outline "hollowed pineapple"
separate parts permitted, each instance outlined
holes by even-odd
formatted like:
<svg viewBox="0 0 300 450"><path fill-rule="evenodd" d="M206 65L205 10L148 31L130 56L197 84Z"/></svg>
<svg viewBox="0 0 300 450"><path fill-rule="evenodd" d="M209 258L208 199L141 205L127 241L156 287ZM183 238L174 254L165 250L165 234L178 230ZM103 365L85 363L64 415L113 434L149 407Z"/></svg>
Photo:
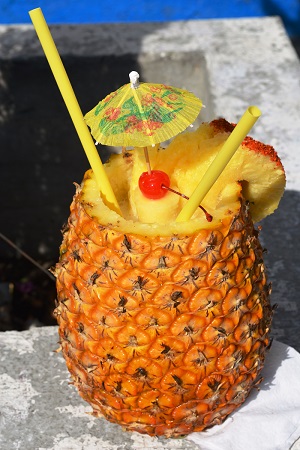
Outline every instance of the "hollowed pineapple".
<svg viewBox="0 0 300 450"><path fill-rule="evenodd" d="M115 155L105 166L123 213L123 218L106 207L101 198L91 170L86 173L82 185L77 187L67 228L64 233L60 260L56 267L58 302L56 312L62 349L68 368L81 396L92 405L94 414L120 424L127 429L151 435L180 436L220 423L245 400L252 387L258 384L268 346L272 312L269 300L270 286L267 282L262 249L252 219L256 222L274 211L283 193L285 182L284 170L274 149L247 137L229 164L204 200L203 205L213 217L213 222L207 222L200 208L189 222L174 222L185 200L170 192L161 200L148 200L138 190L138 177L146 169L142 153L137 149L124 155ZM221 119L200 126L197 131L180 135L165 149L150 148L151 168L166 171L171 179L171 187L189 196L231 131L233 126Z"/></svg>

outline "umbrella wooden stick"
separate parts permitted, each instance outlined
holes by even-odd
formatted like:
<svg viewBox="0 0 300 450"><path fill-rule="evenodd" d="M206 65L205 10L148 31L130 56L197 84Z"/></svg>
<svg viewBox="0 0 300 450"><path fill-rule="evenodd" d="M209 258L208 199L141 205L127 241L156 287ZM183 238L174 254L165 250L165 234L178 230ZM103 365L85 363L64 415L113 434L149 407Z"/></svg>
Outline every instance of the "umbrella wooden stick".
<svg viewBox="0 0 300 450"><path fill-rule="evenodd" d="M141 104L140 99L136 91L139 87L139 75L136 71L131 71L129 75L132 92L139 110L142 118L143 116L143 108ZM149 176L151 173L151 166L147 146L144 146L144 152L146 163L147 169ZM147 132L151 133L150 129L148 128Z"/></svg>
<svg viewBox="0 0 300 450"><path fill-rule="evenodd" d="M98 153L88 128L85 122L79 105L63 64L54 42L47 24L40 8L36 8L28 12L32 21L51 69L63 98L88 159L94 174L103 198L108 207L121 215L121 211Z"/></svg>
<svg viewBox="0 0 300 450"><path fill-rule="evenodd" d="M149 175L151 174L151 166L149 156L148 150L146 146L144 148L144 153L146 161L147 170Z"/></svg>

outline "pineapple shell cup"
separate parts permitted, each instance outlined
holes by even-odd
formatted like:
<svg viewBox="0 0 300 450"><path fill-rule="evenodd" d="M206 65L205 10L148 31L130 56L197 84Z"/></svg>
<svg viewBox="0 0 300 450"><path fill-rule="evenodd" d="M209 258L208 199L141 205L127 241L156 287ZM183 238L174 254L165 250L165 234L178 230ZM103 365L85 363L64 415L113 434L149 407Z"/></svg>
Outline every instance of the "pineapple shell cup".
<svg viewBox="0 0 300 450"><path fill-rule="evenodd" d="M141 224L133 225L131 219L123 219L113 212L109 213L95 194L96 190L93 174L88 171L81 187L77 186L68 223L64 233L60 260L55 269L57 280L57 306L55 313L58 321L61 347L69 371L81 397L91 405L95 415L121 425L124 429L156 436L177 437L218 424L243 403L253 387L258 385L270 341L269 335L273 312L269 302L270 286L267 281L262 248L252 221L250 209L253 200L241 182L234 180L231 194L226 193L223 201L232 202L222 208L222 198L218 197L218 208L213 210L214 219L212 223L196 217L192 224L175 225ZM226 132L219 121L219 128L212 124L205 125L201 135L193 133L196 142L214 139L221 133L226 140ZM125 171L121 155L107 172ZM281 195L284 187L284 171L273 158L272 163L282 182ZM131 157L124 162L134 180ZM120 183L121 175L114 178Z"/></svg>

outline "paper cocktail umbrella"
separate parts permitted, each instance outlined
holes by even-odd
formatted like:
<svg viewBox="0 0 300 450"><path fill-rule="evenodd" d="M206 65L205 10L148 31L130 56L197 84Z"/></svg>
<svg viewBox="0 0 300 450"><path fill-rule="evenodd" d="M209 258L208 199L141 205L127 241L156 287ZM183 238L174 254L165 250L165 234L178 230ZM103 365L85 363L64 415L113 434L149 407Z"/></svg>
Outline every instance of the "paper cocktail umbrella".
<svg viewBox="0 0 300 450"><path fill-rule="evenodd" d="M130 82L108 95L89 112L85 115L85 119L95 140L105 145L118 146L131 146L142 147L149 146L166 141L187 128L196 118L201 110L202 104L201 100L188 91L163 84L139 83L139 74L133 71L129 74Z"/></svg>

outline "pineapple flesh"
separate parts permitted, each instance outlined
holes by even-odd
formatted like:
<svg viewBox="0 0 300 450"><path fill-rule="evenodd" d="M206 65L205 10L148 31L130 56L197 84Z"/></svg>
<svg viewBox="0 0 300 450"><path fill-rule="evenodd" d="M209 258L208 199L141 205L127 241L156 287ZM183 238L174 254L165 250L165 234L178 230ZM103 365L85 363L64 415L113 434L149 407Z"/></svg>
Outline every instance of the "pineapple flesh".
<svg viewBox="0 0 300 450"><path fill-rule="evenodd" d="M60 259L56 267L58 301L56 310L62 351L74 383L83 399L92 406L94 414L121 425L127 430L159 436L177 437L218 424L243 403L252 388L258 384L270 341L269 337L273 311L269 299L271 288L267 280L262 249L253 222L261 219L275 210L283 193L285 182L284 169L274 149L247 137L231 161L204 200L203 205L213 216L212 222L207 222L200 208L188 222L176 222L175 218L186 200L172 193L159 200L150 200L142 196L137 186L140 174L146 170L142 152L138 149L122 155L114 155L105 166L124 216L120 216L105 205L99 193L92 171L86 173L81 186L77 186L67 227L64 232ZM167 172L171 180L171 187L189 196L234 127L223 119L200 125L199 130L178 135L166 149L150 148L151 167Z"/></svg>

